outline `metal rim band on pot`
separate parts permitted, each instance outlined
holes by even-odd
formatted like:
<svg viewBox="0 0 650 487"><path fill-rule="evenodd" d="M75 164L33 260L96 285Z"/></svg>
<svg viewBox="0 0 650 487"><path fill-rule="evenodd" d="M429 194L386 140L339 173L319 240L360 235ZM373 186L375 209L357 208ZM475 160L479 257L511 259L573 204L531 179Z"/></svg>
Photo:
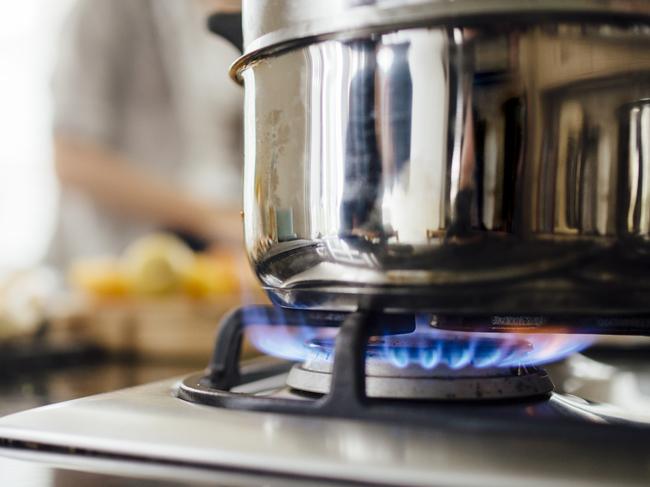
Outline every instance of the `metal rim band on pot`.
<svg viewBox="0 0 650 487"><path fill-rule="evenodd" d="M538 22L546 15L569 17L579 16L583 19L587 16L606 18L611 22L619 18L650 19L650 3L645 0L417 0L340 0L305 4L303 0L244 0L243 28L245 52L232 66L230 72L232 78L241 83L240 72L250 64L265 57L313 43L333 39L347 39L364 36L369 34L425 25L489 22L498 17L509 16L508 21L527 18Z"/></svg>

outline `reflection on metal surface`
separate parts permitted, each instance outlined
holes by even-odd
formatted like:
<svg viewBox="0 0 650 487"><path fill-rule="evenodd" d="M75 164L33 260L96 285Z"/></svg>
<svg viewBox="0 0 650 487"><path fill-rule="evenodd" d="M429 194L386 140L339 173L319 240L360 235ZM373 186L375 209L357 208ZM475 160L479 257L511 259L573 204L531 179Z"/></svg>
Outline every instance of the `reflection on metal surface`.
<svg viewBox="0 0 650 487"><path fill-rule="evenodd" d="M396 24L409 25L425 22L431 23L463 18L487 17L500 14L509 16L509 21L514 15L567 14L580 14L584 17L600 15L612 19L626 16L649 17L650 6L646 0L528 0L524 1L518 0L330 0L326 2L306 2L302 0L243 0L244 39L247 53L252 54L289 43L337 35L371 28L379 30Z"/></svg>
<svg viewBox="0 0 650 487"><path fill-rule="evenodd" d="M440 296L436 286L494 283L497 300L479 294L488 290L467 290L459 305L485 309L498 301L497 311L505 313L526 309L541 313L547 311L650 312L650 285L642 270L650 268L646 243L650 230L650 27L638 24L608 24L568 21L501 25L497 31L488 25L404 29L357 39L316 42L251 64L241 73L246 86L246 180L245 203L247 249L261 279L279 303L290 306L335 308L354 307L359 295L396 296L414 288L423 294ZM633 282L637 293L624 292L607 307L601 298L613 281L623 287ZM417 306L438 310L442 305L434 299ZM284 217L279 223L278 215L292 215L290 232ZM507 294L518 294L515 304L502 298ZM512 280L521 278L527 282L518 287Z"/></svg>
<svg viewBox="0 0 650 487"><path fill-rule="evenodd" d="M621 112L621 162L627 165L627 173L623 183L624 207L627 211L626 232L646 239L650 237L650 99L646 99L624 107Z"/></svg>

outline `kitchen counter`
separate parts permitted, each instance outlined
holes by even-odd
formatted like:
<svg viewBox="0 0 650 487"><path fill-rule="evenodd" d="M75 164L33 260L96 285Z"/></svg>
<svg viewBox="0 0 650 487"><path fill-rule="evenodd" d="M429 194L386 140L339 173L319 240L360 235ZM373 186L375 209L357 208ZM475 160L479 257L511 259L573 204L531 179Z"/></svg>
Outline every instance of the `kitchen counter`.
<svg viewBox="0 0 650 487"><path fill-rule="evenodd" d="M105 486L138 486L146 487L154 485L164 487L170 486L187 485L177 482L161 480L151 480L104 474L81 472L59 468L49 465L16 460L0 457L0 479L2 485L13 486L62 486L74 486L79 487L100 485Z"/></svg>
<svg viewBox="0 0 650 487"><path fill-rule="evenodd" d="M198 365L154 363L130 360L101 360L91 364L64 367L51 370L9 374L5 372L0 378L0 417L35 407L128 387L181 375L202 368ZM0 452L0 485L7 486L92 486L97 485L120 486L146 486L150 485L165 486L182 485L178 482L163 480L158 481L131 478L127 472L123 475L79 472L57 467L56 458L50 458L51 463L35 462L5 458ZM205 485L204 481L195 485Z"/></svg>
<svg viewBox="0 0 650 487"><path fill-rule="evenodd" d="M137 385L184 374L203 367L195 364L182 364L178 365L161 363L142 362L133 360L107 360L76 366L69 366L52 370L0 375L0 417L27 409Z"/></svg>
<svg viewBox="0 0 650 487"><path fill-rule="evenodd" d="M351 484L343 482L334 484L323 480L313 481L306 479L293 479L285 477L264 476L236 471L223 471L192 469L174 466L153 465L145 472L140 464L137 471L129 472L129 465L124 462L105 462L89 463L86 471L65 469L57 464L57 457L53 455L44 461L42 453L36 461L10 459L3 456L5 452L0 447L0 486L57 487L97 487L149 487L204 486L223 487L244 486L287 487L323 487L334 486L341 487L352 486L359 487L358 483Z"/></svg>

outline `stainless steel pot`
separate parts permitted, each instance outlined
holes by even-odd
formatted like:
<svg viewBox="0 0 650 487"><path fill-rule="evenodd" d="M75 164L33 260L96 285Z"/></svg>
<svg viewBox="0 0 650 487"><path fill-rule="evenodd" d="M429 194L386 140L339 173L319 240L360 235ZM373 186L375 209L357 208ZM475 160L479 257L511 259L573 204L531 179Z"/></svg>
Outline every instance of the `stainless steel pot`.
<svg viewBox="0 0 650 487"><path fill-rule="evenodd" d="M650 3L646 0L349 0L309 2L302 0L251 0L243 2L245 53L233 67L233 75L245 85L245 179L244 202L246 246L258 276L274 300L283 306L345 310L368 305L391 309L424 309L446 316L532 315L613 318L647 316L650 312Z"/></svg>

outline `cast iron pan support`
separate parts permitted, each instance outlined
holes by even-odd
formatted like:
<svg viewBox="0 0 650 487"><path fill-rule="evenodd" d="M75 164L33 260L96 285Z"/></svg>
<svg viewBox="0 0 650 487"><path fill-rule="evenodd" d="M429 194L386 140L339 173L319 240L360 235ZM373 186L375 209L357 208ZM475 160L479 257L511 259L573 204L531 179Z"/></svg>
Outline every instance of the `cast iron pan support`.
<svg viewBox="0 0 650 487"><path fill-rule="evenodd" d="M359 311L353 314L332 312L310 312L259 306L236 309L227 316L219 329L214 352L206 375L198 380L198 385L190 377L180 386L179 397L196 402L235 409L314 414L325 416L339 416L343 410L346 416L363 416L369 402L365 389L365 363L366 345L370 336L391 333L407 333L414 330L415 324L414 315L387 315L370 311ZM315 401L269 398L233 393L232 388L251 379L243 374L240 368L240 355L244 330L247 323L296 326L307 323L311 326L339 327L335 345L332 381L329 394Z"/></svg>
<svg viewBox="0 0 650 487"><path fill-rule="evenodd" d="M333 363L332 380L329 393L321 399L319 406L320 410L325 413L336 413L338 408L343 406L350 412L362 413L367 401L366 391L365 364L366 345L369 337L370 323L372 323L372 313L366 312L358 312L350 315L343 324L336 338L335 351L335 359Z"/></svg>
<svg viewBox="0 0 650 487"><path fill-rule="evenodd" d="M208 385L220 390L229 390L233 387L241 383L241 373L239 364L240 360L243 336L244 323L244 319L242 315L243 310L239 308L230 312L224 319L218 331L216 342L211 360L207 370L208 374L206 378Z"/></svg>

